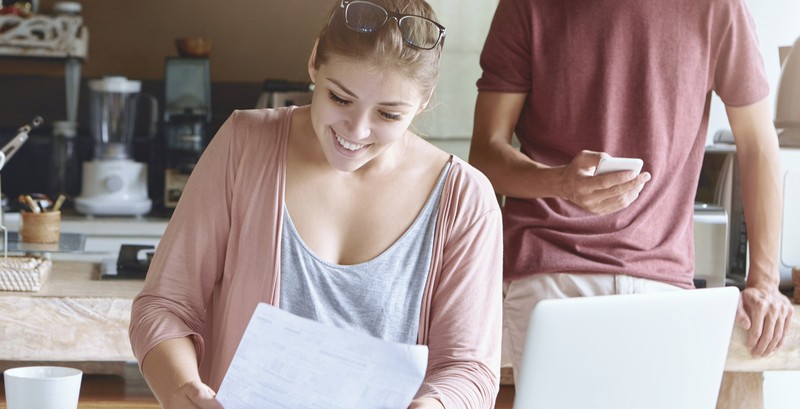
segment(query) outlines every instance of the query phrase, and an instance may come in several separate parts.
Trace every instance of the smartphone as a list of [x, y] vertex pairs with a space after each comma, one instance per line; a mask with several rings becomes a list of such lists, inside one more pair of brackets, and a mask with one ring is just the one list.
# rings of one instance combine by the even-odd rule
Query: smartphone
[[637, 175], [639, 174], [643, 166], [643, 160], [635, 158], [607, 157], [603, 157], [598, 164], [594, 174], [595, 176], [613, 172], [626, 171], [632, 171]]

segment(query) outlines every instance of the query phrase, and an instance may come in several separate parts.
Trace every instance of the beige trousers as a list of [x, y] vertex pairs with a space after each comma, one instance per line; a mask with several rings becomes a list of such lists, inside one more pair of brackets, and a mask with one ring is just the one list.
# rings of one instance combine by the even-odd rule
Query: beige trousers
[[652, 280], [638, 278], [626, 275], [598, 274], [550, 273], [552, 274], [537, 274], [512, 281], [504, 281], [503, 296], [503, 331], [502, 360], [504, 365], [512, 364], [515, 379], [517, 379], [528, 329], [530, 316], [534, 307], [539, 301], [544, 299], [656, 292], [681, 290], [681, 287]]

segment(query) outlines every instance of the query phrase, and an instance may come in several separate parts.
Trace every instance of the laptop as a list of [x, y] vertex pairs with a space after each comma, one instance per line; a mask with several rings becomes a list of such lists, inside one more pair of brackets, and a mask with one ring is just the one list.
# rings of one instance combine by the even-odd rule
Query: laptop
[[739, 297], [739, 290], [733, 287], [659, 293], [587, 297], [545, 300], [537, 304], [532, 313], [515, 396], [514, 409], [715, 409]]

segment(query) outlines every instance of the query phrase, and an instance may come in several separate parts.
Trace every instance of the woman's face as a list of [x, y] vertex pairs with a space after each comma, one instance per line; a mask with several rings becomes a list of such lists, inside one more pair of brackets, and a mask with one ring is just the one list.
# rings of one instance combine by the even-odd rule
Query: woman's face
[[325, 156], [332, 167], [343, 172], [356, 171], [398, 145], [397, 141], [403, 139], [414, 116], [424, 108], [426, 102], [413, 81], [393, 70], [380, 70], [353, 59], [335, 56], [316, 70], [310, 63], [309, 71], [315, 86], [311, 107], [311, 121]]

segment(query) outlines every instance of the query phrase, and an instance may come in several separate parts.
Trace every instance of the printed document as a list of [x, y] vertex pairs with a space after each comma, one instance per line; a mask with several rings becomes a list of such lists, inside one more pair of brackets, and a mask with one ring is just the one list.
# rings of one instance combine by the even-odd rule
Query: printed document
[[217, 400], [227, 409], [263, 408], [320, 409], [375, 409], [379, 408], [396, 409], [407, 408], [422, 383], [427, 365], [428, 348], [423, 345], [409, 345], [385, 341], [365, 334], [326, 325], [288, 313], [277, 308], [261, 303], [253, 314], [230, 366], [217, 394]]

